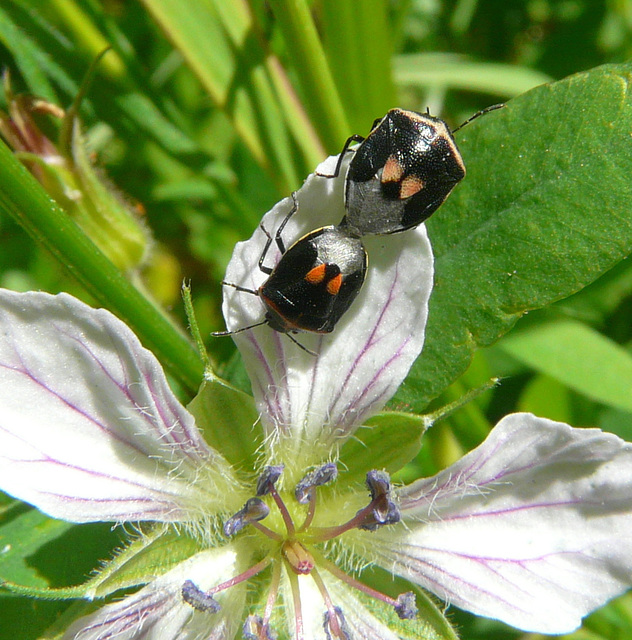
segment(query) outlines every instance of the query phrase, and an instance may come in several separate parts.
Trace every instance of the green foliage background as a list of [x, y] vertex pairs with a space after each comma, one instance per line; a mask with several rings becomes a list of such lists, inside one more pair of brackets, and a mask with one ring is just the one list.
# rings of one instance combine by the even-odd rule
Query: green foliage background
[[[99, 65], [80, 112], [89, 147], [113, 184], [140, 214], [153, 239], [153, 250], [141, 268], [121, 273], [3, 147], [0, 154], [0, 286], [21, 290], [69, 291], [91, 302], [108, 306], [129, 323], [162, 360], [186, 400], [198, 383], [202, 364], [186, 337], [179, 291], [182, 278], [189, 280], [203, 337], [222, 328], [219, 283], [235, 242], [249, 236], [268, 207], [297, 187], [325, 155], [338, 152], [351, 132], [366, 135], [373, 120], [394, 106], [436, 113], [454, 126], [489, 104], [507, 100], [508, 106], [475, 121], [456, 135], [469, 175], [427, 225], [437, 258], [437, 283], [432, 299], [426, 349], [392, 404], [398, 416], [374, 419], [391, 457], [404, 440], [411, 455], [419, 450], [420, 421], [409, 415], [443, 406], [498, 375], [504, 381], [426, 433], [420, 454], [399, 472], [399, 480], [432, 474], [481, 441], [501, 414], [522, 409], [579, 426], [599, 426], [632, 441], [632, 270], [626, 258], [632, 249], [632, 102], [629, 93], [632, 45], [632, 3], [627, 0], [486, 0], [318, 0], [310, 4], [302, 0], [146, 0], [137, 3], [120, 0], [5, 0], [0, 6], [0, 62], [10, 72], [13, 92], [34, 94], [65, 108], [73, 102], [89, 66], [106, 45], [112, 46]], [[73, 526], [51, 520], [5, 496], [0, 501], [0, 576], [34, 586], [79, 584], [121, 538], [106, 525]], [[0, 596], [0, 638], [37, 638], [58, 624], [67, 604]], [[588, 618], [573, 640], [632, 638], [632, 599], [626, 595]], [[455, 611], [450, 614], [465, 640], [521, 638], [517, 631]], [[219, 372], [247, 391], [245, 376], [230, 340], [207, 340], [210, 358]], [[58, 122], [42, 122], [52, 140], [59, 138]]]

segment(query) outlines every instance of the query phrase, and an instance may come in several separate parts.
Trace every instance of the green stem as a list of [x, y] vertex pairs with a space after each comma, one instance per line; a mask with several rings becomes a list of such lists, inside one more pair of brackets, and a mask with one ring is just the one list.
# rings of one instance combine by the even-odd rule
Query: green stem
[[124, 275], [93, 243], [70, 218], [44, 191], [39, 184], [15, 158], [5, 144], [0, 142], [0, 212], [4, 211], [15, 219], [34, 239], [48, 249], [98, 301], [117, 315], [137, 333], [144, 345], [154, 353], [173, 376], [191, 393], [195, 393], [202, 380], [203, 367], [199, 356], [187, 339], [163, 313], [138, 291]]
[[322, 134], [326, 148], [331, 152], [339, 150], [341, 145], [351, 132], [337, 88], [332, 76], [320, 41], [308, 7], [304, 0], [270, 0], [269, 4], [282, 31], [290, 56], [293, 60], [309, 109]]

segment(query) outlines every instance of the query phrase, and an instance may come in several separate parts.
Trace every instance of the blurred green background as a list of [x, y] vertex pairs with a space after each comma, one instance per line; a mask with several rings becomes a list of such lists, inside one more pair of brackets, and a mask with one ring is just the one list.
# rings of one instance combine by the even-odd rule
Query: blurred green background
[[[4, 0], [0, 5], [0, 61], [6, 73], [0, 108], [10, 115], [12, 96], [28, 93], [67, 110], [74, 101], [91, 64], [107, 45], [113, 47], [98, 64], [79, 111], [86, 147], [69, 145], [59, 118], [40, 111], [34, 117], [43, 136], [73, 160], [78, 178], [112, 183], [123, 216], [102, 248], [122, 251], [125, 275], [184, 328], [180, 289], [183, 278], [190, 282], [202, 336], [223, 328], [220, 281], [236, 241], [249, 237], [265, 211], [296, 188], [327, 154], [337, 153], [351, 133], [367, 134], [373, 121], [395, 106], [438, 114], [454, 127], [483, 107], [508, 100], [538, 85], [607, 63], [627, 62], [632, 52], [632, 2], [625, 0], [459, 0], [321, 0], [310, 3], [279, 0], [146, 0], [140, 3], [121, 0]], [[525, 317], [508, 337], [476, 353], [470, 369], [432, 401], [432, 409], [454, 400], [498, 375], [503, 382], [440, 424], [425, 437], [422, 453], [400, 475], [404, 479], [435, 472], [481, 441], [498, 418], [511, 410], [525, 410], [580, 426], [599, 426], [632, 441], [632, 269], [624, 260], [582, 291]], [[2, 536], [17, 535], [34, 549], [26, 554], [38, 579], [78, 583], [120, 538], [106, 526], [78, 527], [53, 523], [6, 498], [0, 502], [0, 572], [3, 576]], [[11, 217], [0, 213], [0, 286], [21, 290], [68, 291], [94, 303], [94, 297]], [[0, 638], [36, 638], [56, 619], [64, 604], [0, 598]], [[572, 639], [632, 638], [632, 600], [626, 596], [590, 617]], [[465, 614], [450, 612], [465, 639], [535, 638]], [[207, 347], [217, 369], [236, 383], [247, 386], [231, 340], [208, 340]], [[67, 211], [74, 206], [63, 177], [56, 174], [49, 179], [62, 181], [58, 203]], [[22, 160], [37, 173], [38, 162], [22, 149]], [[138, 245], [131, 250], [122, 238], [134, 232]], [[27, 515], [38, 523], [24, 528]]]

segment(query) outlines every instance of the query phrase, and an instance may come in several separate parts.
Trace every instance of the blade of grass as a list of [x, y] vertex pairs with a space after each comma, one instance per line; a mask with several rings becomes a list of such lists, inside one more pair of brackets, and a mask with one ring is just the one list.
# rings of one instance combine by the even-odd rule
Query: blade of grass
[[505, 98], [520, 94], [538, 85], [550, 82], [552, 78], [537, 70], [503, 63], [476, 62], [457, 54], [424, 53], [401, 55], [395, 58], [394, 67], [396, 82], [401, 85], [424, 87], [443, 86], [448, 88], [487, 93]]
[[396, 99], [391, 67], [392, 57], [391, 23], [389, 19], [387, 3], [383, 1], [366, 3], [353, 0], [324, 0], [323, 5], [323, 35], [329, 63], [341, 95], [354, 132], [366, 132], [373, 121], [395, 105]]
[[[60, 0], [72, 6], [65, 11], [56, 11], [56, 0], [45, 6], [34, 4], [28, 0], [11, 0], [5, 5], [16, 27], [7, 46], [15, 56], [17, 63], [29, 86], [30, 92], [45, 97], [47, 96], [28, 74], [29, 67], [24, 52], [32, 48], [35, 61], [47, 78], [54, 81], [66, 93], [66, 100], [53, 93], [51, 101], [61, 106], [73, 100], [86, 71], [97, 55], [103, 51], [106, 38], [94, 33], [95, 27], [90, 16], [69, 0]], [[120, 134], [126, 124], [130, 128], [129, 134], [136, 141], [139, 130], [144, 131], [159, 145], [189, 165], [201, 152], [198, 145], [166, 118], [159, 106], [159, 102], [150, 90], [131, 53], [118, 47], [118, 37], [114, 49], [105, 56], [97, 71], [106, 82], [95, 82], [83, 106], [94, 108], [103, 120], [110, 123]], [[50, 23], [48, 14], [44, 15], [44, 8], [54, 15], [56, 22]], [[66, 13], [72, 18], [66, 23]]]
[[48, 101], [55, 102], [57, 98], [56, 94], [45, 73], [41, 63], [43, 54], [29, 36], [15, 24], [8, 13], [0, 5], [0, 41], [12, 54], [16, 64], [35, 93]]
[[303, 0], [270, 0], [269, 4], [283, 34], [289, 56], [293, 61], [309, 112], [321, 135], [326, 148], [331, 152], [338, 151], [351, 132], [337, 88], [327, 62], [323, 48], [307, 5]]
[[[285, 132], [279, 137], [279, 130], [271, 131], [265, 129], [271, 118], [278, 124], [283, 121], [275, 113], [277, 106], [271, 99], [267, 79], [257, 73], [265, 54], [249, 36], [248, 24], [233, 25], [227, 30], [216, 8], [211, 3], [200, 0], [193, 0], [183, 3], [178, 0], [143, 0], [144, 4], [202, 83], [216, 105], [229, 116], [238, 134], [248, 148], [258, 164], [270, 174], [281, 192], [285, 193], [295, 187], [297, 174], [291, 167]], [[237, 19], [245, 20], [243, 13], [236, 13]], [[232, 40], [239, 34], [241, 41]]]

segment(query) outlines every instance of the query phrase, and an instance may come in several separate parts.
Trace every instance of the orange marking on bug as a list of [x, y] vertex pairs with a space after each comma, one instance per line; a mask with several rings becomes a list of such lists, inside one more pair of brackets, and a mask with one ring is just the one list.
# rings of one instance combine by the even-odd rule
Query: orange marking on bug
[[305, 280], [310, 284], [315, 285], [321, 284], [325, 278], [326, 272], [326, 264], [321, 264], [309, 270], [305, 276]]
[[424, 184], [422, 180], [416, 176], [410, 175], [404, 179], [401, 183], [400, 191], [399, 195], [400, 199], [405, 199], [410, 197], [421, 191], [424, 187]]
[[404, 169], [398, 159], [392, 154], [387, 160], [384, 166], [381, 178], [382, 182], [398, 182], [402, 180]]
[[339, 293], [342, 283], [342, 274], [339, 274], [330, 280], [329, 281], [326, 286], [328, 293], [333, 296], [337, 295]]

